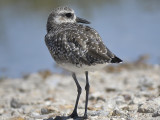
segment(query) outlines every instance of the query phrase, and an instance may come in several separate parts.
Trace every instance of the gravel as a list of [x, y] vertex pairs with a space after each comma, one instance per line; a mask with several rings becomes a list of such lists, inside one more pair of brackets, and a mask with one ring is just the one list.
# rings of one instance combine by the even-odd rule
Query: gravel
[[[90, 85], [90, 94], [89, 99], [88, 112], [89, 120], [160, 120], [160, 65], [152, 65], [143, 64], [139, 65], [140, 64], [133, 64], [122, 64], [118, 66], [110, 66], [99, 71], [91, 73], [89, 73]], [[0, 120], [55, 120], [60, 120], [60, 116], [68, 116], [72, 112], [76, 98], [77, 92], [76, 85], [72, 79], [71, 75], [65, 74], [53, 74], [48, 70], [46, 71], [42, 71], [38, 73], [34, 73], [26, 76], [23, 78], [2, 78], [0, 82]], [[78, 77], [83, 90], [79, 103], [78, 109], [78, 113], [81, 117], [84, 113], [85, 93], [85, 75], [80, 75], [84, 77]]]

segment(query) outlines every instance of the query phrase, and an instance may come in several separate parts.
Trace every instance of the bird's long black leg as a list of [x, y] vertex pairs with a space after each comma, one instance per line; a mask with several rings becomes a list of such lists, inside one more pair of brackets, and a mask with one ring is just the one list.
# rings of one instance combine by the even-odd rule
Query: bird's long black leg
[[77, 118], [78, 116], [77, 112], [77, 108], [80, 96], [82, 90], [80, 85], [78, 81], [77, 80], [75, 72], [74, 74], [73, 72], [72, 76], [76, 84], [78, 93], [75, 106], [73, 111], [71, 115], [69, 117], [73, 118]]
[[86, 95], [85, 108], [84, 118], [87, 118], [87, 109], [88, 103], [89, 89], [90, 87], [88, 77], [88, 71], [85, 72], [86, 78], [86, 87], [85, 85]]

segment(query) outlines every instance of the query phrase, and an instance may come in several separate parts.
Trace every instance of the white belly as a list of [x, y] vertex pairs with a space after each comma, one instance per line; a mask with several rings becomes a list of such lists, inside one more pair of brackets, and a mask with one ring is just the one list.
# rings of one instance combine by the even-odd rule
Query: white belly
[[83, 65], [80, 67], [78, 67], [72, 64], [66, 63], [62, 63], [64, 64], [58, 64], [59, 66], [69, 71], [77, 73], [84, 73], [86, 71], [90, 71], [91, 72], [101, 69], [107, 65], [107, 63], [105, 64], [100, 64], [88, 66], [89, 65]]

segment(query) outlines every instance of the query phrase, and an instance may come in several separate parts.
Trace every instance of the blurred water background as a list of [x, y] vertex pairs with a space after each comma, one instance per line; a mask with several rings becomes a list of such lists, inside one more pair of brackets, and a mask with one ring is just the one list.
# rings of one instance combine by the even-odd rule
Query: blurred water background
[[112, 51], [118, 56], [125, 61], [134, 61], [140, 56], [144, 54], [149, 54], [151, 57], [148, 63], [153, 64], [160, 64], [160, 0], [1, 0], [0, 3], [0, 77], [19, 77], [25, 74], [47, 69], [51, 70], [54, 72], [59, 72], [60, 70], [54, 66], [54, 62], [52, 59], [44, 42], [44, 37], [46, 33], [46, 24], [48, 15], [53, 8], [64, 5], [67, 5], [74, 9], [79, 17], [87, 18], [93, 24], [89, 25], [94, 28], [98, 31], [108, 48]]

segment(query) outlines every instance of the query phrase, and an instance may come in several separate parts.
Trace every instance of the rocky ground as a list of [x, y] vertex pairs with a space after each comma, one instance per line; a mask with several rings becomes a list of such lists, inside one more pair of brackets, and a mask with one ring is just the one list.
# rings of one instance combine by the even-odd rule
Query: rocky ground
[[[134, 63], [130, 64], [122, 64], [118, 66], [110, 66], [100, 71], [92, 73], [89, 73], [90, 85], [90, 91], [88, 111], [89, 120], [160, 120], [160, 66], [156, 65], [152, 66], [144, 64]], [[49, 118], [53, 118], [52, 120], [57, 116], [67, 116], [72, 112], [76, 98], [77, 92], [76, 85], [72, 79], [71, 75], [65, 74], [54, 74], [49, 71], [44, 71], [38, 73], [27, 75], [22, 78], [12, 79], [8, 78], [4, 78], [0, 79], [0, 120], [41, 120]], [[85, 94], [84, 85], [85, 87], [85, 82], [84, 78], [79, 78], [80, 83], [83, 89], [83, 91], [79, 103], [78, 112], [82, 117], [84, 110]]]

